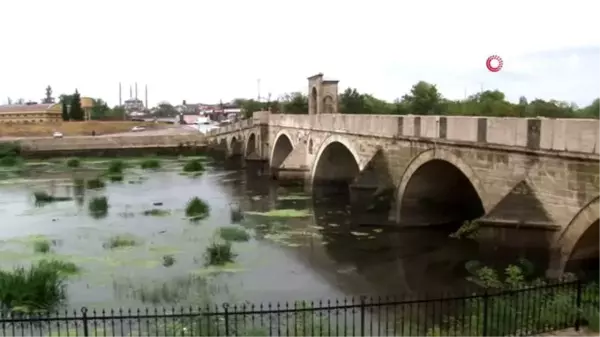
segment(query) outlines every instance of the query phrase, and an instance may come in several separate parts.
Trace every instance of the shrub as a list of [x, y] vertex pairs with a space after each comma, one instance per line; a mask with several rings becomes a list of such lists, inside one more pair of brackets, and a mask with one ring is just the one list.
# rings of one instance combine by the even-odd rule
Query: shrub
[[170, 255], [166, 255], [164, 256], [163, 257], [163, 263], [162, 261], [163, 266], [168, 267], [172, 266], [175, 262], [175, 260], [174, 256]]
[[244, 242], [250, 240], [250, 235], [245, 229], [234, 226], [223, 227], [218, 229], [218, 234], [219, 232], [220, 237], [226, 241], [233, 241]]
[[198, 197], [194, 197], [188, 201], [185, 211], [186, 216], [196, 220], [204, 219], [208, 216], [210, 212], [210, 208], [208, 204]]
[[68, 167], [73, 168], [77, 168], [81, 166], [81, 161], [77, 158], [71, 158], [66, 161], [67, 168]]
[[34, 252], [37, 253], [45, 253], [43, 254], [50, 252], [50, 242], [47, 240], [41, 240], [39, 241], [35, 241], [34, 244]]
[[183, 167], [183, 171], [186, 172], [202, 172], [206, 169], [205, 168], [201, 160], [197, 159], [193, 159], [186, 162]]
[[73, 199], [70, 197], [58, 197], [51, 195], [48, 193], [44, 191], [38, 191], [34, 192], [35, 203], [38, 204], [42, 204], [61, 201], [68, 201]]
[[90, 189], [100, 189], [105, 187], [105, 185], [104, 181], [99, 178], [93, 178], [95, 179], [91, 179], [87, 180], [86, 185], [87, 188]]
[[218, 241], [214, 241], [206, 248], [205, 257], [205, 261], [206, 265], [223, 265], [234, 261], [236, 254], [233, 252], [231, 243], [227, 241], [222, 242]]
[[161, 167], [161, 163], [160, 160], [153, 158], [149, 159], [145, 159], [144, 161], [142, 161], [140, 165], [142, 169], [157, 169]]
[[104, 196], [100, 196], [102, 197], [95, 197], [91, 199], [88, 205], [88, 209], [91, 216], [95, 218], [101, 218], [107, 215], [108, 211], [108, 207], [109, 207], [107, 198]]
[[114, 160], [110, 162], [107, 170], [109, 174], [114, 175], [118, 175], [122, 174], [125, 168], [125, 162], [121, 160]]

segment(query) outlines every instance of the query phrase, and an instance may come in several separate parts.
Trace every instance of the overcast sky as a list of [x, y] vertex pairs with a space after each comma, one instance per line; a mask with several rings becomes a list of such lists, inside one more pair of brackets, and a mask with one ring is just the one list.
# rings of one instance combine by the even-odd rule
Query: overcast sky
[[[164, 99], [176, 105], [182, 101], [212, 103], [237, 97], [257, 97], [257, 79], [261, 78], [261, 92], [264, 97], [271, 91], [273, 97], [292, 91], [307, 91], [307, 77], [322, 71], [327, 78], [340, 80], [341, 90], [349, 86], [387, 100], [402, 96], [420, 79], [436, 84], [446, 98], [460, 98], [483, 89], [502, 89], [513, 102], [519, 97], [567, 100], [585, 106], [600, 94], [600, 36], [597, 23], [599, 5], [594, 0], [552, 1], [480, 1], [372, 0], [366, 1], [306, 0], [222, 0], [216, 1], [188, 0], [1, 0], [0, 5], [0, 102], [5, 103], [6, 97], [40, 100], [47, 85], [51, 85], [56, 94], [73, 92], [76, 87], [83, 95], [103, 98], [113, 105], [118, 103], [118, 83], [123, 82], [123, 99], [129, 97], [129, 85], [138, 82], [139, 97], [143, 99], [144, 84], [149, 86], [149, 103], [153, 105]], [[486, 57], [496, 54], [504, 59], [504, 67], [499, 73], [490, 73], [485, 66]]]

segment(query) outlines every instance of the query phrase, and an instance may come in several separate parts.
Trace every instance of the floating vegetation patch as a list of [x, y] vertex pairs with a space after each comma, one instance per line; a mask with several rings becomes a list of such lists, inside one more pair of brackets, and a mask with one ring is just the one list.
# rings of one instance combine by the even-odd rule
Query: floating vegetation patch
[[86, 181], [86, 185], [87, 189], [100, 189], [105, 187], [105, 185], [104, 181], [99, 178], [93, 178], [95, 179], [90, 179]]
[[205, 259], [205, 265], [208, 266], [212, 265], [221, 266], [230, 263], [234, 262], [237, 255], [233, 251], [231, 243], [228, 241], [213, 240], [209, 246], [207, 247], [204, 255]]
[[203, 172], [205, 169], [203, 162], [199, 159], [193, 159], [186, 162], [183, 167], [183, 171], [186, 172]]
[[109, 206], [107, 197], [103, 196], [99, 196], [101, 197], [95, 197], [91, 199], [88, 205], [88, 209], [91, 216], [95, 218], [102, 218], [104, 217], [108, 214], [108, 210]]
[[80, 159], [76, 158], [69, 158], [66, 162], [66, 166], [70, 168], [78, 168], [81, 166], [81, 162]]
[[251, 215], [267, 217], [293, 218], [298, 217], [307, 217], [311, 215], [308, 210], [286, 209], [275, 209], [267, 212], [251, 212], [253, 211], [244, 212], [248, 215]]
[[225, 273], [235, 273], [245, 271], [245, 269], [240, 267], [234, 263], [227, 263], [223, 265], [210, 265], [203, 268], [198, 269], [190, 271], [192, 274], [197, 275], [203, 276], [210, 275]]
[[143, 211], [142, 214], [146, 216], [165, 216], [170, 215], [170, 211], [168, 210], [166, 210], [154, 208], [155, 209], [151, 209]]
[[107, 249], [114, 249], [126, 247], [131, 247], [137, 245], [138, 243], [136, 239], [130, 236], [118, 235], [116, 235], [109, 238], [108, 241], [103, 244], [103, 247]]
[[149, 158], [142, 161], [141, 160], [140, 167], [143, 169], [159, 169], [161, 166], [161, 162], [159, 159], [153, 158]]
[[37, 191], [35, 192], [34, 193], [35, 203], [39, 205], [48, 203], [64, 201], [69, 201], [73, 199], [70, 197], [60, 197], [52, 195], [44, 191]]
[[279, 196], [278, 195], [277, 200], [282, 201], [298, 201], [307, 200], [311, 199], [311, 197], [306, 195], [301, 195], [297, 194], [299, 195], [287, 195]]
[[226, 241], [230, 241], [243, 242], [250, 240], [250, 234], [243, 228], [235, 226], [228, 226], [226, 227], [222, 227], [218, 229], [218, 233], [221, 238]]
[[192, 220], [200, 220], [205, 218], [209, 216], [210, 212], [210, 206], [204, 201], [198, 197], [194, 197], [188, 201], [186, 206], [185, 211], [186, 216]]

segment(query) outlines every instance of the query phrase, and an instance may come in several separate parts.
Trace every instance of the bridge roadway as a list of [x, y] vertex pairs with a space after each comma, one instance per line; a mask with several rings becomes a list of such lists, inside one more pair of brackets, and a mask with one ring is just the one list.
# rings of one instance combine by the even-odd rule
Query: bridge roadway
[[562, 272], [574, 251], [590, 251], [590, 247], [576, 247], [579, 243], [598, 248], [598, 240], [581, 239], [597, 231], [599, 214], [599, 121], [585, 119], [510, 118], [451, 116], [421, 116], [321, 114], [299, 115], [272, 114], [258, 111], [249, 119], [209, 132], [206, 137], [210, 148], [225, 153], [228, 157], [267, 161], [276, 179], [301, 179], [310, 189], [324, 182], [346, 182], [359, 200], [387, 197], [391, 216], [396, 222], [427, 225], [474, 219], [483, 225], [498, 228], [526, 228], [541, 232], [532, 241], [549, 246], [553, 254], [551, 270], [554, 274]]

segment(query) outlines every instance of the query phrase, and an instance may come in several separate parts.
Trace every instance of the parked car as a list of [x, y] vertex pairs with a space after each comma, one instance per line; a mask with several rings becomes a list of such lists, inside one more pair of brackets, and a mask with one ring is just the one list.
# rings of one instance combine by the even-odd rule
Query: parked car
[[54, 132], [53, 134], [53, 138], [63, 138], [63, 134], [60, 132]]
[[136, 132], [143, 131], [146, 129], [144, 127], [136, 126], [135, 126], [131, 129], [132, 132]]

